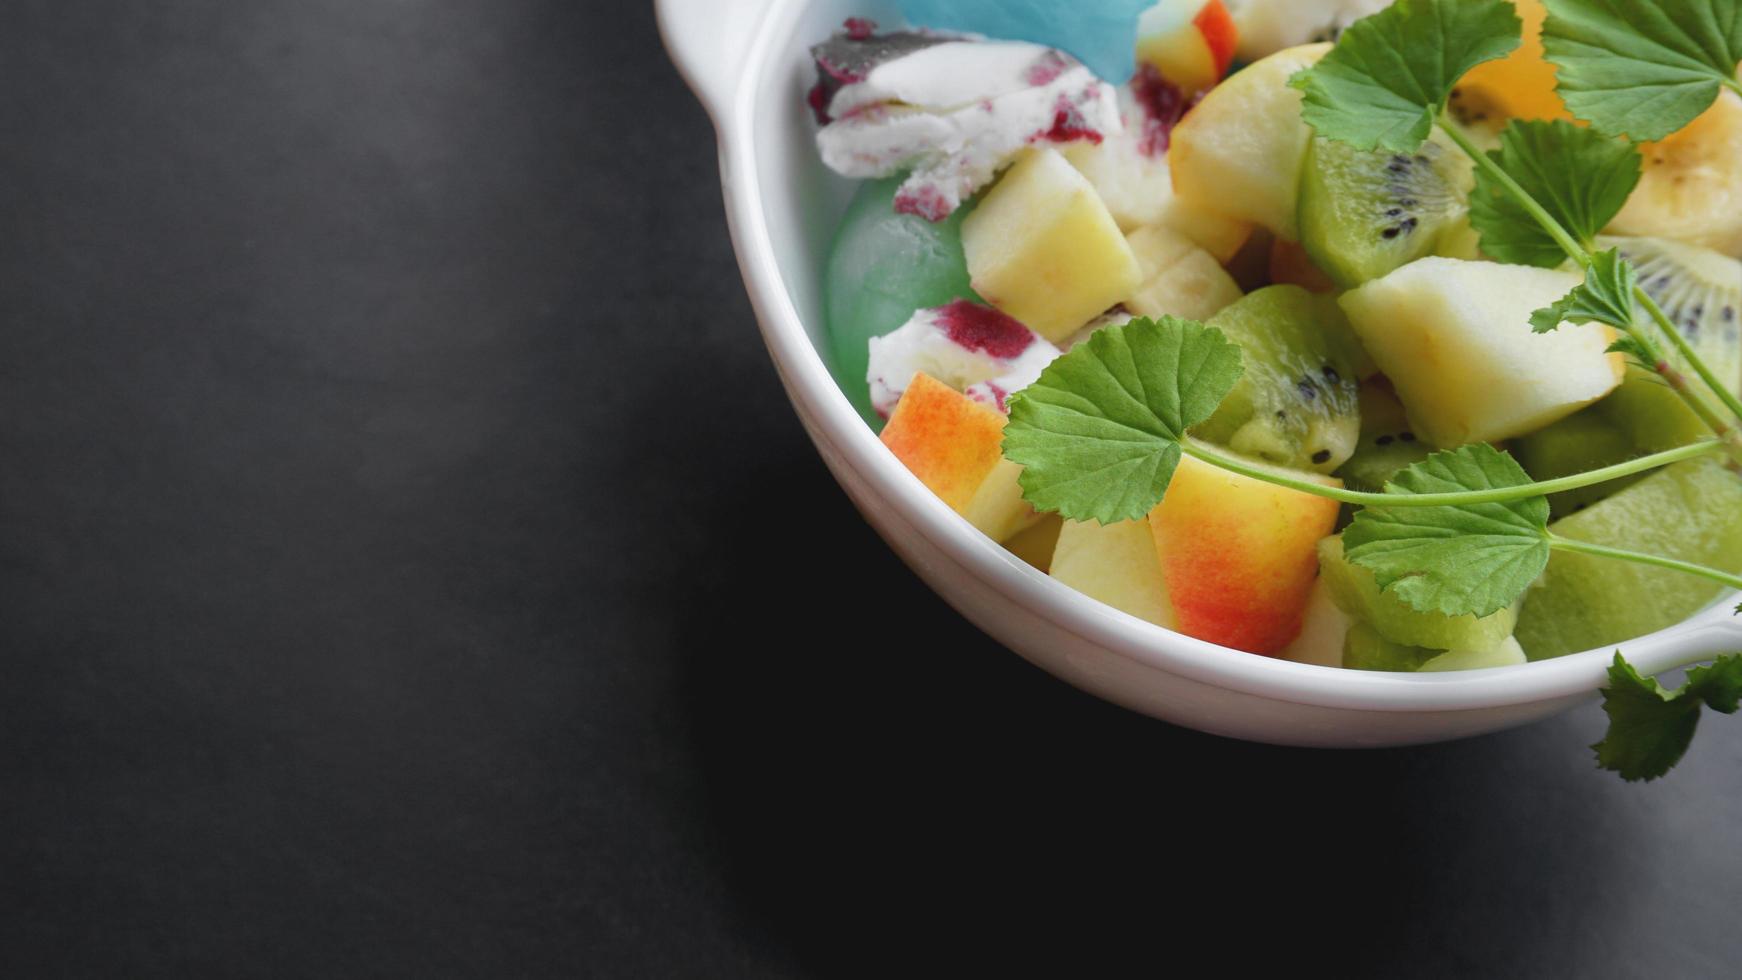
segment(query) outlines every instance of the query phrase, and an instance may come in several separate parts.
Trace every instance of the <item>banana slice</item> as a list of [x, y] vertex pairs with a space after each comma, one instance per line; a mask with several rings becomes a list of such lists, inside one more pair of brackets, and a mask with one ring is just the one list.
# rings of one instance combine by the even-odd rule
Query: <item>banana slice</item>
[[1742, 97], [1725, 91], [1711, 108], [1683, 130], [1657, 143], [1643, 145], [1644, 169], [1641, 182], [1608, 230], [1618, 235], [1669, 238], [1709, 248], [1731, 256], [1742, 257]]

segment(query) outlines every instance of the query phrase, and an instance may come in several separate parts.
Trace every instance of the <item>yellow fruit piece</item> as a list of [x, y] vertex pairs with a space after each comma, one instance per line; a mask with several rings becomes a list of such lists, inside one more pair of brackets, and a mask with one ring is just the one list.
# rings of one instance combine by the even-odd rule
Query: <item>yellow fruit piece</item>
[[1023, 497], [1018, 480], [1023, 468], [1010, 460], [1001, 458], [960, 513], [973, 525], [995, 541], [1005, 542], [1040, 522], [1042, 515], [1036, 512]]
[[1331, 597], [1329, 588], [1321, 578], [1315, 585], [1307, 605], [1300, 634], [1276, 656], [1280, 659], [1328, 667], [1340, 668], [1342, 664], [1342, 650], [1345, 637], [1354, 620], [1337, 606]]
[[1043, 573], [1049, 571], [1062, 527], [1062, 519], [1056, 514], [1047, 514], [1031, 527], [1015, 535], [1003, 543], [1012, 554]]
[[1177, 232], [1189, 239], [1211, 255], [1219, 263], [1228, 263], [1248, 240], [1255, 228], [1251, 223], [1234, 219], [1197, 206], [1175, 195], [1170, 195], [1159, 208], [1154, 223]]
[[1017, 478], [1022, 468], [1002, 457], [1001, 448], [1005, 417], [924, 373], [916, 375], [902, 397], [880, 437], [885, 446], [938, 497], [989, 537], [1001, 542], [1039, 522], [1040, 516], [1023, 500]]
[[1053, 342], [1062, 340], [1124, 298], [1140, 284], [1140, 269], [1120, 229], [1088, 180], [1054, 149], [1027, 151], [962, 223], [962, 239], [973, 289], [990, 303]]
[[1242, 292], [1233, 279], [1213, 257], [1184, 236], [1165, 226], [1157, 225], [1139, 230], [1130, 237], [1129, 244], [1140, 266], [1142, 284], [1124, 299], [1124, 304], [1133, 314], [1152, 317], [1168, 315], [1189, 319], [1205, 320], [1242, 297]]
[[1287, 83], [1296, 72], [1317, 62], [1332, 47], [1327, 43], [1288, 48], [1231, 75], [1193, 108], [1171, 134], [1169, 156], [1176, 193], [1190, 205], [1239, 221], [1261, 225], [1289, 240], [1299, 240], [1296, 218], [1299, 172], [1312, 133], [1301, 118], [1302, 94]]
[[1671, 238], [1742, 258], [1742, 97], [1723, 91], [1713, 106], [1682, 130], [1661, 141], [1640, 146], [1644, 162], [1641, 181], [1608, 230], [1621, 235]]
[[[1161, 503], [1149, 513], [1149, 521], [1177, 629], [1185, 634], [1236, 649], [1266, 655], [1280, 653], [1299, 637], [1318, 574], [1318, 542], [1333, 531], [1341, 506], [1335, 501], [1227, 471], [1191, 456], [1182, 457]], [[1335, 478], [1272, 467], [1274, 471], [1339, 489], [1343, 483]]]
[[1537, 335], [1529, 322], [1531, 314], [1558, 301], [1581, 281], [1577, 275], [1559, 271], [1429, 256], [1342, 295], [1340, 301], [1355, 330], [1382, 373], [1390, 379], [1414, 426], [1432, 444], [1446, 449], [1472, 442], [1493, 442], [1529, 433], [1575, 412], [1616, 389], [1625, 374], [1622, 355], [1606, 353], [1617, 332], [1603, 324], [1561, 325], [1557, 331]]
[[[1087, 177], [1123, 231], [1127, 233], [1158, 223], [1179, 232], [1213, 255], [1220, 262], [1228, 262], [1249, 237], [1254, 226], [1188, 203], [1176, 195], [1166, 158], [1147, 156], [1129, 128], [1125, 136], [1110, 137], [1099, 144], [1081, 142], [1062, 149], [1068, 161]], [[1141, 125], [1127, 120], [1128, 128]]]
[[1084, 594], [1131, 615], [1163, 627], [1172, 627], [1173, 618], [1153, 535], [1147, 518], [1108, 525], [1067, 521], [1062, 525], [1050, 570], [1052, 577]]
[[1547, 11], [1540, 0], [1513, 0], [1524, 25], [1522, 45], [1507, 57], [1479, 65], [1464, 77], [1458, 88], [1479, 90], [1485, 105], [1510, 118], [1551, 120], [1572, 118], [1555, 89], [1557, 83], [1555, 66], [1545, 59], [1541, 33]]
[[[1164, 156], [1152, 156], [1143, 150], [1141, 109], [1134, 106], [1123, 114], [1126, 130], [1121, 134], [1108, 136], [1098, 143], [1082, 140], [1059, 150], [1090, 182], [1121, 229], [1127, 232], [1159, 220], [1166, 202], [1173, 197], [1172, 178]], [[1122, 95], [1122, 105], [1130, 99]]]

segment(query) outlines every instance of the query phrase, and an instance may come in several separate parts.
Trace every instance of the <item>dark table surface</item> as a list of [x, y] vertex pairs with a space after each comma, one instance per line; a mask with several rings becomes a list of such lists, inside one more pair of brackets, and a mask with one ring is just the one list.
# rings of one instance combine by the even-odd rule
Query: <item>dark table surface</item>
[[952, 963], [1157, 973], [1200, 951], [1233, 968], [1326, 966], [1343, 976], [1721, 977], [1742, 963], [1742, 724], [1717, 718], [1667, 782], [1633, 787], [1592, 770], [1595, 707], [1516, 733], [1409, 751], [1328, 753], [1249, 746], [1178, 730], [1097, 702], [1045, 676], [968, 628], [895, 561], [837, 491], [792, 417], [753, 330], [724, 232], [708, 125], [662, 57], [647, 4], [524, 0], [10, 0], [0, 10], [0, 976], [736, 977], [934, 974]]

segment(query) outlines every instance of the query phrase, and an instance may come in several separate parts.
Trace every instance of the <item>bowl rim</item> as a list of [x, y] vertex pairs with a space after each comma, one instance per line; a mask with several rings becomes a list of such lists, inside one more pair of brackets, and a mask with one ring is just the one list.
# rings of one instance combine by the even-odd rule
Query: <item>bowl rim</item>
[[[1604, 648], [1516, 666], [1453, 673], [1411, 674], [1360, 671], [1287, 661], [1233, 650], [1139, 620], [1078, 592], [1026, 564], [968, 524], [889, 454], [849, 402], [806, 332], [779, 265], [764, 214], [767, 191], [762, 185], [755, 131], [758, 104], [809, 0], [770, 0], [744, 34], [750, 41], [728, 90], [708, 89], [708, 80], [690, 76], [719, 130], [723, 196], [741, 271], [775, 367], [813, 438], [835, 450], [834, 457], [856, 474], [930, 544], [972, 572], [996, 592], [1093, 645], [1152, 669], [1253, 696], [1318, 707], [1388, 712], [1468, 711], [1590, 695], [1606, 683], [1612, 650]], [[1742, 642], [1742, 627], [1726, 614], [1731, 598], [1667, 630], [1626, 642], [1627, 658], [1644, 672], [1654, 673], [1709, 657], [1725, 646]]]

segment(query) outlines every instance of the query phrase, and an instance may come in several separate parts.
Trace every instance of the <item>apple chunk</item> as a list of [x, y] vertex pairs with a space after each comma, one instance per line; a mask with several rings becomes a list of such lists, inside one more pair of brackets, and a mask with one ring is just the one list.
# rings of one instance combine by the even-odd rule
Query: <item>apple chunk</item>
[[1301, 118], [1302, 93], [1287, 84], [1295, 73], [1317, 62], [1331, 47], [1328, 43], [1292, 48], [1267, 57], [1228, 78], [1190, 111], [1172, 134], [1169, 155], [1176, 193], [1187, 202], [1234, 219], [1260, 224], [1283, 238], [1299, 240], [1296, 217], [1299, 175], [1312, 132]]
[[1091, 522], [1064, 521], [1053, 555], [1050, 573], [1056, 580], [1127, 614], [1170, 629], [1175, 624], [1152, 532], [1147, 517], [1105, 526]]
[[1138, 259], [1142, 282], [1123, 302], [1127, 309], [1140, 316], [1157, 317], [1168, 315], [1189, 319], [1206, 320], [1242, 297], [1240, 288], [1214, 257], [1183, 235], [1161, 224], [1140, 229], [1129, 237], [1131, 249]]
[[1002, 457], [1001, 447], [1005, 416], [929, 376], [917, 373], [899, 401], [880, 438], [896, 457], [943, 501], [989, 537], [1002, 542], [1037, 523], [1041, 517], [1023, 500], [1017, 480], [1022, 468]]
[[1607, 352], [1617, 333], [1605, 324], [1563, 325], [1551, 333], [1533, 333], [1530, 315], [1560, 300], [1581, 281], [1576, 274], [1529, 267], [1428, 256], [1343, 295], [1340, 300], [1364, 346], [1393, 385], [1417, 431], [1435, 445], [1449, 449], [1471, 442], [1493, 442], [1524, 435], [1557, 421], [1608, 394], [1622, 382], [1626, 366], [1622, 355]]
[[[1272, 655], [1286, 649], [1299, 635], [1318, 572], [1317, 542], [1334, 530], [1340, 507], [1335, 501], [1235, 474], [1187, 456], [1182, 458], [1163, 501], [1148, 516], [1177, 629], [1189, 635], [1244, 651]], [[1292, 470], [1290, 476], [1337, 487], [1340, 480]]]
[[1128, 296], [1139, 284], [1139, 265], [1116, 222], [1088, 180], [1054, 149], [1029, 150], [1015, 163], [962, 224], [963, 246], [973, 287], [981, 297], [1052, 342], [1060, 341]]
[[1238, 29], [1228, 10], [1220, 0], [1163, 0], [1143, 15], [1139, 23], [1138, 59], [1157, 69], [1160, 75], [1188, 94], [1210, 89], [1226, 75], [1233, 60], [1238, 38]]

